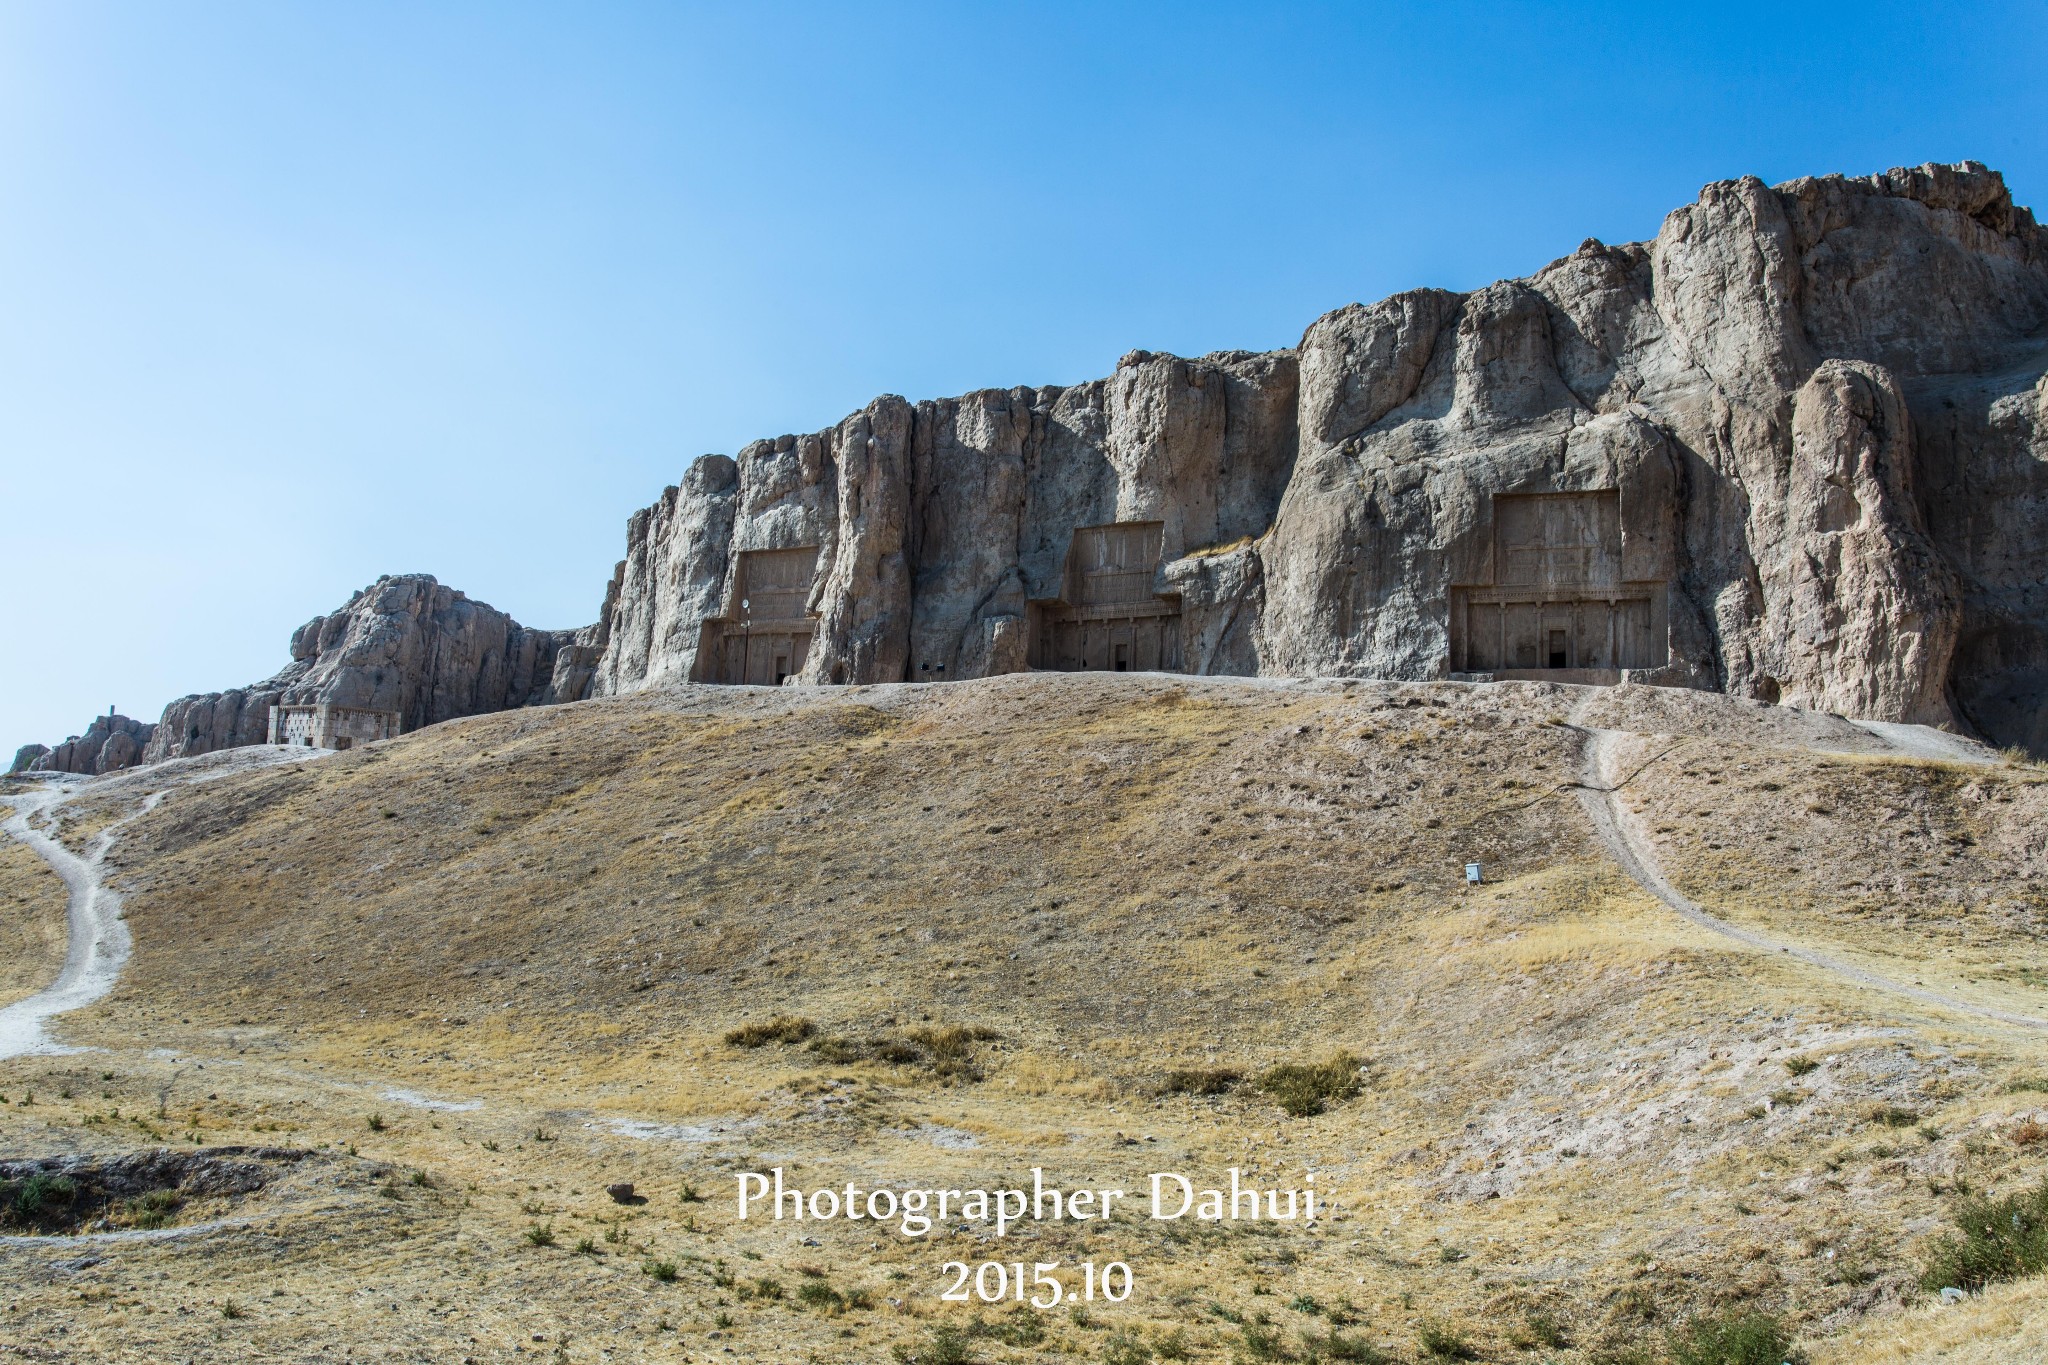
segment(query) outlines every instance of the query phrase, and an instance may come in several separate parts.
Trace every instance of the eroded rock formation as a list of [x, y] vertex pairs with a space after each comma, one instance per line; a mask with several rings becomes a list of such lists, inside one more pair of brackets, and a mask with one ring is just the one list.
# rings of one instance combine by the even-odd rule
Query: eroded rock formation
[[[1068, 387], [997, 390], [914, 404], [886, 396], [832, 428], [705, 458], [629, 524], [627, 554], [608, 591], [589, 691], [602, 696], [681, 680], [859, 682], [971, 677], [1037, 666], [1123, 667], [1117, 613], [1176, 612], [1178, 666], [1192, 672], [1438, 678], [1462, 671], [1650, 681], [1700, 687], [1869, 718], [1965, 725], [1995, 741], [2048, 749], [2048, 379], [2048, 240], [1994, 171], [1968, 163], [1767, 185], [1753, 177], [1709, 186], [1644, 245], [1586, 244], [1532, 276], [1464, 294], [1424, 289], [1317, 319], [1294, 350], [1184, 358], [1132, 352], [1110, 378]], [[743, 567], [750, 552], [814, 550], [800, 621], [755, 622]], [[1157, 561], [1134, 567], [1092, 529], [1118, 522], [1156, 536]], [[1056, 633], [1078, 621], [1080, 646]]]
[[72, 736], [53, 748], [33, 743], [18, 750], [10, 771], [62, 772], [93, 775], [116, 771], [139, 763], [156, 727], [113, 713], [94, 718], [83, 735]]
[[266, 742], [269, 708], [276, 703], [325, 703], [399, 712], [405, 731], [446, 719], [556, 700], [555, 671], [565, 646], [574, 646], [581, 632], [534, 630], [424, 574], [382, 577], [334, 613], [314, 618], [292, 634], [290, 664], [273, 677], [240, 689], [183, 697], [167, 706], [141, 759], [150, 762]]

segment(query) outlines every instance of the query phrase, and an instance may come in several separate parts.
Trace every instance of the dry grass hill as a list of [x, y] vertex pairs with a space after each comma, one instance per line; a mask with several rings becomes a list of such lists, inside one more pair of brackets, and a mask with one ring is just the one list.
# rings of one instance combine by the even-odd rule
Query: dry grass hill
[[[1918, 1288], [1922, 1263], [1963, 1196], [2029, 1187], [2048, 1143], [2048, 1016], [2048, 771], [2018, 762], [1929, 760], [1839, 718], [1661, 689], [1288, 682], [1073, 674], [835, 690], [691, 688], [460, 720], [340, 755], [238, 768], [218, 754], [80, 783], [55, 823], [72, 849], [168, 788], [107, 855], [135, 948], [111, 995], [50, 1025], [72, 1052], [0, 1060], [0, 1160], [78, 1154], [74, 1187], [120, 1235], [80, 1241], [54, 1223], [0, 1245], [0, 1358], [112, 1361], [1316, 1360], [1658, 1361], [1687, 1348], [1686, 1323], [1746, 1309], [1780, 1316], [1815, 1362], [2043, 1359], [2048, 1293], [2026, 1279], [1944, 1306]], [[1318, 1187], [1334, 1208], [1312, 1224], [1027, 1224], [1002, 1239], [970, 1219], [914, 1241], [863, 1224], [737, 1221], [736, 1173], [777, 1165], [803, 1184], [1016, 1186], [1142, 1187], [1153, 1170]], [[1051, 1312], [941, 1302], [945, 1261], [1128, 1262], [1129, 1301]], [[1676, 890], [1729, 924], [1849, 969], [1757, 947], [1683, 918], [1621, 870], [1581, 800], [1589, 734], [1614, 730], [1618, 804]], [[61, 958], [63, 888], [37, 858], [1, 847], [2, 1004], [33, 990]], [[1321, 1114], [1291, 1116], [1259, 1078], [1292, 1063], [1332, 1091]], [[169, 1148], [154, 1198], [114, 1159]]]

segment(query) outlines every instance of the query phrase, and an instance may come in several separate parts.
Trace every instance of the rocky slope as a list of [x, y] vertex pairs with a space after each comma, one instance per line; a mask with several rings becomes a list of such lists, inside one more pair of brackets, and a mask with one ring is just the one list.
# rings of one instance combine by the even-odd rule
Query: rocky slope
[[[1620, 734], [1624, 805], [1671, 883], [1728, 923], [1987, 1010], [2048, 1016], [2047, 768], [1915, 760], [1857, 724], [1678, 688], [1214, 679], [1038, 673], [943, 686], [650, 689], [629, 697], [471, 717], [346, 752], [257, 766], [211, 756], [85, 783], [53, 827], [76, 850], [127, 818], [107, 860], [136, 950], [111, 994], [51, 1023], [70, 1055], [0, 1058], [0, 1148], [18, 1159], [274, 1145], [385, 1165], [374, 1185], [290, 1207], [254, 1198], [219, 1232], [155, 1241], [8, 1247], [7, 1339], [31, 1359], [266, 1361], [538, 1359], [567, 1338], [569, 1360], [934, 1360], [934, 1328], [1016, 1323], [971, 1342], [984, 1365], [1140, 1359], [1133, 1332], [1162, 1359], [1445, 1360], [1423, 1336], [1456, 1332], [1477, 1360], [1587, 1365], [1666, 1361], [1665, 1338], [1696, 1312], [1781, 1312], [1816, 1365], [2038, 1363], [2048, 1301], [1939, 1303], [1918, 1286], [1930, 1244], [1970, 1192], [2032, 1189], [2048, 1137], [2048, 1036], [1710, 932], [1654, 899], [1620, 867], [1575, 791], [1595, 729]], [[1151, 1171], [1296, 1186], [1312, 1171], [1331, 1216], [1312, 1224], [1039, 1224], [998, 1237], [979, 1219], [909, 1240], [873, 1223], [738, 1221], [734, 1175], [774, 1165], [818, 1186], [994, 1188], [1028, 1181], [1142, 1190]], [[1130, 1300], [1047, 1314], [944, 1300], [950, 1259], [1130, 1265]], [[1360, 1093], [1293, 1116], [1246, 1076], [1350, 1053]], [[44, 871], [0, 859], [0, 908], [33, 925]], [[779, 1014], [811, 1021], [808, 1041], [726, 1040]], [[1924, 1311], [1948, 1339], [1914, 1354], [1896, 1344]]]
[[270, 678], [239, 689], [186, 696], [169, 704], [139, 760], [150, 763], [266, 741], [270, 705], [282, 702], [321, 702], [397, 711], [406, 730], [453, 718], [555, 700], [554, 669], [563, 646], [573, 641], [575, 632], [534, 630], [424, 574], [382, 577], [332, 614], [314, 618], [292, 634], [291, 664]]
[[1667, 586], [1669, 662], [1643, 677], [1864, 717], [1968, 726], [1996, 742], [2047, 749], [2048, 591], [2042, 587], [2048, 499], [2048, 239], [1994, 171], [1968, 163], [1767, 186], [1753, 177], [1710, 185], [1646, 243], [1610, 247], [1593, 240], [1533, 276], [1465, 294], [1423, 289], [1317, 319], [1294, 350], [1185, 359], [1133, 351], [1110, 378], [1064, 388], [1016, 388], [917, 403], [885, 396], [827, 431], [754, 442], [735, 459], [708, 455], [629, 524], [627, 554], [608, 592], [590, 692], [606, 696], [693, 677], [706, 619], [731, 615], [741, 551], [818, 546], [808, 605], [816, 630], [802, 682], [981, 676], [1024, 668], [1033, 604], [1055, 599], [1074, 529], [1113, 521], [1163, 524], [1155, 591], [1179, 600], [1189, 672], [1439, 678], [1449, 674], [1452, 586], [1493, 580], [1493, 495], [1617, 490], [1627, 574]]

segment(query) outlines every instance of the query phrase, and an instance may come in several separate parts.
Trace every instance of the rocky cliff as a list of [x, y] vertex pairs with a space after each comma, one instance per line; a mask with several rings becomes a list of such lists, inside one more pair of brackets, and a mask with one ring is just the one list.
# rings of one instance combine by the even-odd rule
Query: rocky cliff
[[[1586, 244], [1532, 276], [1465, 294], [1424, 289], [1318, 318], [1293, 350], [1180, 358], [1134, 351], [1110, 378], [1069, 387], [995, 390], [916, 404], [885, 396], [825, 432], [753, 442], [734, 459], [709, 455], [628, 524], [627, 556], [608, 590], [589, 691], [600, 696], [709, 675], [700, 655], [743, 610], [737, 566], [745, 552], [817, 548], [804, 606], [815, 630], [795, 680], [816, 683], [978, 676], [1029, 667], [1048, 613], [1072, 615], [1075, 531], [1116, 522], [1157, 526], [1152, 595], [1178, 609], [1179, 666], [1190, 672], [1437, 678], [1534, 666], [1560, 676], [1676, 683], [1868, 718], [1964, 725], [1995, 741], [2048, 749], [2048, 329], [2048, 239], [1994, 171], [1965, 163], [1768, 186], [1753, 178], [1710, 185], [1645, 244]], [[1583, 532], [1588, 553], [1607, 558], [1560, 615], [1540, 601], [1519, 656], [1506, 644], [1522, 552], [1537, 555], [1537, 582], [1577, 554], [1572, 518], [1618, 524]], [[1520, 495], [1551, 495], [1560, 512], [1530, 513]]]
[[182, 697], [167, 706], [140, 761], [153, 762], [266, 741], [270, 706], [278, 703], [323, 702], [399, 712], [405, 731], [452, 718], [556, 700], [554, 676], [559, 654], [576, 639], [577, 632], [534, 630], [424, 574], [382, 577], [334, 613], [314, 618], [292, 634], [291, 663], [273, 677], [240, 689]]
[[94, 718], [83, 735], [72, 736], [53, 748], [39, 744], [23, 745], [17, 752], [9, 772], [33, 771], [97, 774], [115, 771], [136, 764], [152, 737], [156, 726], [111, 713]]

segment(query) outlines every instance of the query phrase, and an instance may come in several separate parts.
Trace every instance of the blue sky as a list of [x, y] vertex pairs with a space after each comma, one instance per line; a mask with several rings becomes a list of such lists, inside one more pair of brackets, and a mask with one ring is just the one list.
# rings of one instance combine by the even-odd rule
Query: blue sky
[[536, 626], [592, 620], [629, 516], [703, 453], [830, 423], [882, 391], [917, 397], [1101, 376], [1131, 347], [1184, 352], [1291, 345], [1320, 312], [1421, 284], [1466, 288], [1530, 272], [1590, 236], [1640, 240], [1705, 183], [1977, 158], [2004, 170], [2019, 199], [2048, 210], [2048, 7], [2029, 5], [899, 5], [0, 3], [0, 642], [0, 744], [61, 740], [111, 703], [148, 720], [174, 695], [246, 684], [284, 664], [289, 631], [385, 572], [425, 571]]

